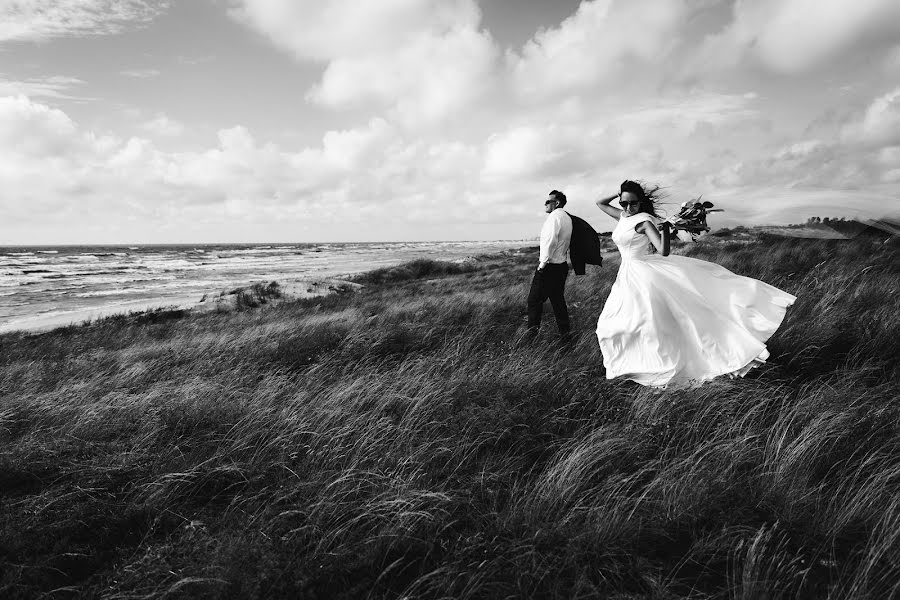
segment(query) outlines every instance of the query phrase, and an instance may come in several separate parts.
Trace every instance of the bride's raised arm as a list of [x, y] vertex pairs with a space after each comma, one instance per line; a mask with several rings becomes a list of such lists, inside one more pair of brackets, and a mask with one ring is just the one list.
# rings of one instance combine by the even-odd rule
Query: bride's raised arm
[[596, 201], [596, 205], [602, 210], [612, 217], [618, 220], [621, 216], [622, 210], [614, 208], [609, 204], [615, 199], [620, 197], [622, 193], [617, 193], [605, 198], [599, 199]]

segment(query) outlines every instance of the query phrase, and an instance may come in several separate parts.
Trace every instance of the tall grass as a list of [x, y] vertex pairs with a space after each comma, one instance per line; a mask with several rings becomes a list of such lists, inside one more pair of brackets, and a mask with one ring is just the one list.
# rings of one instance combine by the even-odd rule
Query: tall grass
[[38, 596], [268, 598], [499, 598], [887, 598], [900, 596], [900, 424], [896, 387], [900, 338], [900, 274], [896, 245], [873, 242], [763, 238], [744, 245], [714, 238], [678, 250], [783, 287], [799, 298], [770, 344], [771, 361], [742, 380], [715, 381], [696, 390], [659, 393], [605, 378], [592, 326], [615, 275], [616, 259], [568, 285], [576, 336], [574, 349], [559, 348], [551, 322], [533, 345], [522, 336], [532, 256], [501, 256], [472, 265], [413, 264], [371, 276], [362, 291], [233, 312], [117, 318], [36, 335], [0, 335], [0, 597]]

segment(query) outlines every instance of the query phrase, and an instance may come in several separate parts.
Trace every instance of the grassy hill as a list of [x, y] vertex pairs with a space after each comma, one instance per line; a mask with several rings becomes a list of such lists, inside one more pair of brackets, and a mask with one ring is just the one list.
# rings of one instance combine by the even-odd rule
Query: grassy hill
[[570, 277], [568, 293], [576, 335], [575, 348], [559, 348], [552, 316], [535, 344], [524, 342], [525, 300], [537, 251], [507, 252], [469, 265], [421, 261], [364, 275], [361, 291], [230, 312], [155, 311], [37, 334], [0, 335], [0, 597], [435, 598], [889, 598], [900, 594], [900, 406], [897, 389], [900, 348], [900, 264], [896, 240], [808, 240], [728, 232], [676, 250], [774, 284], [799, 297], [769, 345], [771, 361], [742, 380], [715, 381], [695, 390], [655, 393], [632, 383], [606, 380], [593, 329], [618, 267], [617, 257], [579, 278]]

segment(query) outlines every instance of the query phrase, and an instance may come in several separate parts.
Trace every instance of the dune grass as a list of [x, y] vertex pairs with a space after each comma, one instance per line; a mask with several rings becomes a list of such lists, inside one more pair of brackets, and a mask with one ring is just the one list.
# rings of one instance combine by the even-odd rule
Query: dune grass
[[368, 275], [361, 291], [224, 313], [160, 312], [154, 316], [116, 318], [40, 334], [0, 335], [0, 597], [195, 598], [887, 598], [900, 596], [900, 405], [896, 388], [900, 350], [900, 264], [896, 242], [808, 240], [756, 236], [747, 244], [722, 236], [676, 250], [777, 285], [799, 297], [770, 343], [771, 361], [742, 380], [713, 381], [699, 389], [656, 393], [631, 383], [606, 380], [592, 329], [619, 265], [616, 258], [567, 284], [576, 336], [573, 349], [558, 346], [551, 316], [535, 344], [524, 341], [525, 301], [536, 252], [502, 255], [467, 266], [423, 261]]

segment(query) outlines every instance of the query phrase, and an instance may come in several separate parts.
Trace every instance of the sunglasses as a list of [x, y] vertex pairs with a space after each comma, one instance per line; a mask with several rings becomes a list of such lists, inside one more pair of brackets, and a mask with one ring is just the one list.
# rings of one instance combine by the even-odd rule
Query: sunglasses
[[545, 206], [555, 202], [559, 202], [556, 200], [546, 200], [544, 204], [545, 204]]
[[619, 204], [624, 208], [625, 208], [632, 205], [636, 206], [640, 206], [640, 201], [635, 201], [627, 202], [623, 201]]

